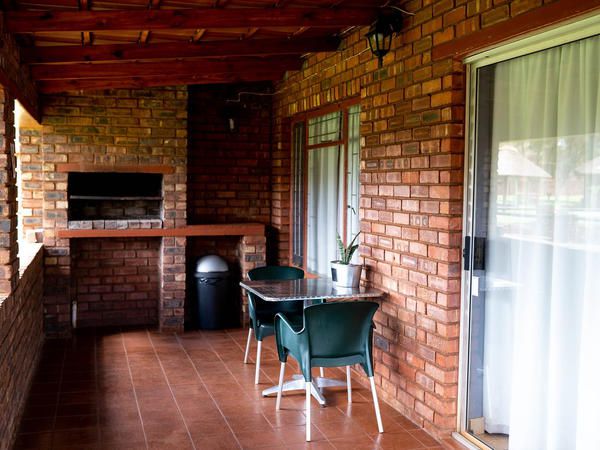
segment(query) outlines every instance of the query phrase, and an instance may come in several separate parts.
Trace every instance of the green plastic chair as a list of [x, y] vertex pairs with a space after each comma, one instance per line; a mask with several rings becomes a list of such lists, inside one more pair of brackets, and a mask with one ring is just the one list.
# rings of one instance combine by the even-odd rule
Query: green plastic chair
[[[302, 322], [303, 301], [275, 302], [268, 302], [248, 292], [250, 324], [244, 358], [244, 363], [247, 365], [251, 339], [253, 332], [257, 342], [256, 368], [255, 371], [255, 384], [259, 384], [260, 372], [260, 364], [262, 340], [266, 337], [274, 335], [274, 318], [277, 313], [284, 313], [293, 321]], [[247, 277], [251, 280], [285, 280], [300, 279], [304, 278], [304, 271], [298, 268], [287, 266], [265, 266], [250, 270]]]
[[298, 362], [305, 380], [306, 394], [306, 440], [310, 442], [310, 405], [312, 378], [311, 371], [312, 367], [336, 367], [347, 366], [348, 399], [351, 403], [350, 365], [360, 364], [369, 378], [370, 382], [379, 432], [383, 434], [383, 428], [373, 375], [372, 349], [373, 317], [379, 305], [375, 302], [358, 301], [354, 302], [343, 302], [325, 303], [308, 306], [304, 309], [304, 319], [302, 327], [282, 314], [277, 314], [275, 318], [275, 330], [278, 354], [281, 364], [276, 409], [280, 406], [284, 373], [288, 355], [292, 355]]

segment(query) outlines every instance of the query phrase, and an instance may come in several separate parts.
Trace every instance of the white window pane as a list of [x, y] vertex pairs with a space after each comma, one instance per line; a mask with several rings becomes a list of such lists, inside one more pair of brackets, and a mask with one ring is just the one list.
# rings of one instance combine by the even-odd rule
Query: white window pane
[[334, 141], [339, 141], [341, 137], [342, 126], [341, 125], [342, 113], [338, 111], [313, 118], [308, 121], [308, 145], [314, 145]]
[[[348, 126], [347, 176], [346, 180], [347, 186], [347, 225], [346, 242], [349, 243], [360, 230], [359, 210], [360, 172], [360, 108], [357, 104], [349, 109]], [[352, 263], [358, 263], [358, 251], [353, 256]]]

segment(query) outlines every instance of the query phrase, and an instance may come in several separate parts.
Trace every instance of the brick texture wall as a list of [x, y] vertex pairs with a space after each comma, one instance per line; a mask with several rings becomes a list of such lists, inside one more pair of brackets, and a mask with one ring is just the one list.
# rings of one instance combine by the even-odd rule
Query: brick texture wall
[[0, 387], [0, 450], [10, 449], [14, 441], [25, 404], [31, 381], [34, 375], [40, 356], [44, 338], [43, 325], [42, 287], [43, 279], [43, 259], [41, 247], [37, 245], [35, 255], [21, 276], [13, 293], [9, 296], [0, 300]]
[[158, 273], [160, 238], [134, 238], [122, 239], [112, 238], [110, 239], [77, 239], [70, 245], [73, 259], [73, 290], [78, 301], [77, 308], [77, 325], [82, 327], [116, 325], [156, 325], [158, 321], [159, 278]]
[[0, 207], [0, 295], [7, 296], [14, 292], [18, 278], [19, 272], [17, 216], [17, 207], [16, 167], [15, 148], [14, 105], [14, 100], [6, 90], [0, 89], [0, 111], [2, 115], [0, 119], [0, 197], [2, 203]]
[[32, 115], [36, 116], [39, 111], [39, 97], [29, 69], [21, 64], [21, 57], [19, 47], [13, 34], [6, 33], [4, 29], [4, 22], [0, 26], [0, 38], [3, 44], [0, 50], [0, 83], [4, 89], [10, 92], [12, 96], [17, 98]]
[[[160, 88], [131, 90], [127, 89], [75, 92], [44, 97], [42, 141], [43, 159], [43, 218], [46, 280], [45, 287], [45, 321], [48, 332], [55, 334], [68, 334], [70, 330], [70, 304], [74, 294], [71, 290], [71, 276], [73, 272], [71, 241], [57, 236], [57, 231], [68, 227], [67, 212], [67, 173], [58, 171], [56, 166], [61, 163], [74, 163], [133, 166], [142, 173], [145, 166], [174, 166], [175, 172], [163, 175], [163, 228], [169, 228], [186, 225], [187, 87]], [[159, 255], [160, 314], [159, 322], [162, 330], [180, 330], [183, 326], [183, 306], [185, 295], [185, 238], [164, 238], [161, 243]]]
[[365, 29], [355, 30], [344, 39], [339, 52], [310, 55], [301, 71], [291, 74], [278, 86], [274, 106], [274, 127], [272, 223], [279, 233], [279, 262], [288, 263], [289, 234], [290, 120], [294, 115], [353, 97], [361, 98], [361, 257], [368, 270], [368, 282], [386, 293], [376, 317], [377, 329], [375, 339], [376, 381], [385, 399], [434, 434], [445, 435], [455, 429], [457, 401], [462, 219], [465, 111], [465, 71], [462, 63], [448, 59], [433, 61], [431, 55], [434, 46], [480, 30], [551, 2], [524, 0], [507, 1], [453, 0], [428, 1], [412, 0], [401, 5], [415, 16], [406, 16], [402, 36], [394, 39], [392, 51], [386, 56], [381, 70], [366, 45]]
[[[239, 102], [227, 102], [228, 99], [238, 99], [239, 92], [251, 92], [266, 93], [272, 91], [269, 84], [230, 85], [191, 86], [189, 96], [189, 123], [188, 186], [189, 190], [188, 215], [190, 224], [241, 222], [257, 222], [268, 224], [270, 220], [270, 162], [271, 140], [271, 96], [241, 95]], [[228, 131], [227, 117], [234, 117], [236, 127], [235, 131]]]
[[20, 218], [22, 230], [24, 236], [36, 229], [41, 229], [43, 221], [43, 157], [41, 148], [42, 136], [41, 127], [35, 128], [20, 127], [18, 131], [19, 135], [19, 144], [16, 151], [19, 169], [21, 173], [21, 180], [20, 191], [21, 201], [19, 205]]
[[[271, 195], [271, 148], [272, 96], [239, 94], [245, 92], [270, 94], [272, 88], [270, 82], [229, 85], [191, 86], [189, 93], [188, 209], [188, 220], [189, 224], [245, 222], [257, 222], [268, 225], [270, 221]], [[226, 259], [235, 277], [241, 277], [251, 268], [256, 266], [255, 261], [244, 261], [258, 258], [259, 265], [264, 265], [266, 248], [264, 244], [258, 249], [263, 252], [257, 257], [254, 246], [246, 246], [244, 242], [252, 237], [225, 236], [216, 238], [196, 237], [187, 239], [188, 273], [193, 274], [196, 258], [209, 254], [217, 254]], [[195, 301], [195, 279], [191, 278], [188, 284], [188, 302]], [[229, 131], [227, 120], [231, 116], [235, 121], [235, 130]], [[188, 305], [187, 312], [194, 310]], [[193, 321], [188, 313], [188, 320]]]

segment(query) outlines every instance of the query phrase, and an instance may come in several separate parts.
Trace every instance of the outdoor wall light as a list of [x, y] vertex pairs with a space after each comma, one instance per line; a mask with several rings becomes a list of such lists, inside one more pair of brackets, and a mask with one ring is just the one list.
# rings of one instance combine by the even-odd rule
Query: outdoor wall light
[[394, 7], [388, 7], [381, 11], [376, 21], [371, 26], [365, 36], [368, 41], [370, 49], [373, 55], [377, 57], [379, 61], [379, 67], [382, 67], [384, 57], [390, 50], [393, 35], [400, 33], [402, 26], [402, 10]]

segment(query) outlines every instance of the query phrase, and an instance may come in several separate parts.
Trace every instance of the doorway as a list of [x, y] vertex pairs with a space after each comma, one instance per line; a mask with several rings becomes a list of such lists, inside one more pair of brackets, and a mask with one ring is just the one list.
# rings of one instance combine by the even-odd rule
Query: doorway
[[473, 62], [470, 67], [470, 122], [464, 255], [463, 354], [461, 384], [461, 431], [475, 443], [496, 449], [600, 448], [600, 439], [594, 424], [600, 423], [600, 388], [594, 380], [600, 368], [600, 354], [595, 347], [600, 337], [600, 158], [600, 38], [597, 26], [594, 34], [549, 47], [503, 54]]

